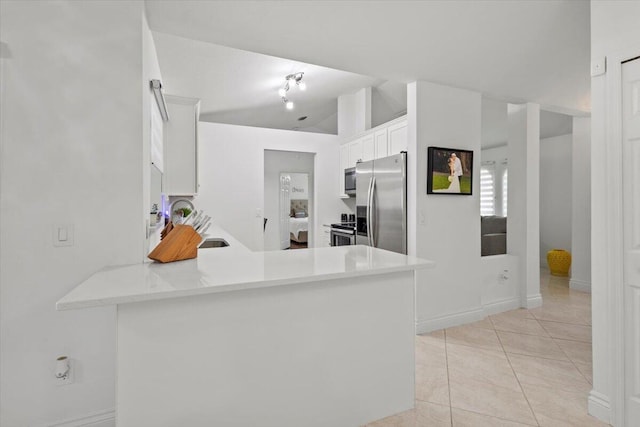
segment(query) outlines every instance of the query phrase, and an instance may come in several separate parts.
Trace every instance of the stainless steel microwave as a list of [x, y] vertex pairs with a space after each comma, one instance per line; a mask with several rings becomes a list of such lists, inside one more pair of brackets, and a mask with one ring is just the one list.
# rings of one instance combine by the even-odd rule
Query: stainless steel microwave
[[345, 184], [344, 189], [346, 194], [352, 197], [356, 197], [356, 167], [352, 168], [348, 168], [344, 170], [345, 174], [344, 181]]

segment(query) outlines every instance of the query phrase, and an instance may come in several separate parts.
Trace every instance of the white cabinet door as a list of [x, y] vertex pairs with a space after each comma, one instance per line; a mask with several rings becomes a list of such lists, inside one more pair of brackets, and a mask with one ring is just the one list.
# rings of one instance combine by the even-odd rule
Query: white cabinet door
[[345, 144], [340, 147], [340, 157], [339, 180], [340, 185], [339, 188], [339, 195], [345, 195], [345, 190], [344, 188], [345, 184], [345, 178], [344, 173], [345, 169], [350, 167], [349, 164], [349, 144]]
[[163, 178], [164, 182], [163, 191], [168, 195], [190, 195], [198, 193], [198, 162], [197, 158], [199, 101], [198, 99], [166, 95], [167, 108], [169, 113], [169, 121], [164, 123], [164, 171]]
[[367, 161], [372, 160], [376, 158], [375, 153], [375, 148], [374, 135], [370, 134], [362, 138], [362, 161]]
[[388, 156], [388, 147], [387, 128], [375, 132], [374, 136], [375, 150], [375, 158], [382, 158]]
[[388, 155], [392, 155], [400, 153], [402, 151], [407, 151], [407, 121], [399, 123], [393, 125], [388, 128], [388, 144], [389, 150]]
[[349, 144], [349, 167], [355, 167], [356, 163], [363, 160], [363, 143], [362, 138], [358, 140], [354, 141]]

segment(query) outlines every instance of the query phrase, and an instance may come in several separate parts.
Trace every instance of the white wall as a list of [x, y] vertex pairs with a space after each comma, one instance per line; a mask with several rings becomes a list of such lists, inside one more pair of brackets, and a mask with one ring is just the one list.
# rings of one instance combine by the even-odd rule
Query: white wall
[[547, 267], [546, 255], [550, 249], [562, 249], [572, 252], [572, 158], [573, 154], [572, 145], [572, 134], [540, 140], [540, 202], [539, 206], [540, 224], [540, 267]]
[[407, 97], [406, 84], [393, 81], [387, 81], [377, 86], [371, 88], [371, 128], [376, 127], [400, 116], [406, 114], [407, 102]]
[[[608, 237], [607, 224], [618, 219], [612, 215], [610, 195], [608, 185], [620, 172], [602, 167], [603, 159], [607, 159], [608, 147], [607, 133], [614, 124], [608, 122], [606, 74], [593, 77], [591, 81], [591, 190], [591, 218], [592, 278], [593, 389], [589, 398], [589, 413], [618, 425], [623, 422], [614, 409], [619, 406], [618, 379], [612, 370], [617, 356], [623, 350], [610, 345], [611, 338], [617, 329], [611, 319], [616, 314], [608, 301], [611, 290], [620, 287], [622, 283], [611, 283], [608, 276], [614, 273], [607, 270], [607, 257], [621, 242], [611, 241]], [[625, 51], [636, 55], [640, 54], [640, 27], [638, 23], [640, 15], [640, 2], [623, 2], [591, 1], [591, 60], [596, 60]]]
[[591, 169], [591, 119], [584, 117], [573, 117], [572, 152], [572, 239], [571, 244], [572, 260], [570, 288], [588, 292], [591, 292], [591, 212], [591, 179], [590, 175]]
[[[280, 212], [279, 199], [279, 193], [280, 187], [279, 182], [280, 174], [284, 172], [299, 173], [308, 173], [307, 188], [307, 195], [301, 197], [291, 193], [291, 199], [308, 198], [309, 217], [309, 247], [318, 242], [318, 236], [313, 235], [313, 226], [315, 219], [312, 214], [314, 210], [313, 196], [314, 178], [314, 154], [285, 151], [264, 150], [264, 217], [268, 219], [264, 235], [264, 250], [280, 250], [280, 231], [279, 216]], [[292, 187], [300, 184], [294, 184], [292, 177]]]
[[[478, 279], [480, 272], [480, 238], [479, 183], [481, 121], [481, 98], [480, 93], [419, 81], [408, 84], [408, 244], [409, 254], [436, 261], [435, 269], [417, 271], [417, 299], [416, 304], [418, 333], [479, 319], [484, 316], [481, 300], [482, 289]], [[427, 146], [450, 147], [475, 151], [473, 196], [426, 195]]]
[[[143, 178], [144, 146], [142, 118], [144, 108], [142, 92], [149, 85], [142, 75], [143, 47], [142, 26], [143, 4], [136, 1], [105, 2], [1, 1], [0, 6], [0, 39], [10, 53], [2, 57], [0, 159], [0, 273], [1, 407], [0, 424], [7, 427], [48, 425], [93, 414], [86, 422], [113, 417], [108, 413], [114, 407], [115, 308], [103, 308], [56, 312], [55, 302], [91, 274], [108, 265], [141, 262], [144, 245], [144, 216]], [[52, 373], [56, 357], [63, 354], [70, 357], [74, 366], [75, 384], [58, 387]], [[53, 226], [57, 223], [73, 224], [75, 246], [58, 248], [52, 245]]]
[[339, 136], [201, 122], [199, 122], [199, 132], [200, 192], [195, 202], [198, 207], [210, 213], [214, 222], [222, 227], [252, 250], [259, 251], [264, 247], [263, 221], [264, 197], [264, 150], [292, 151], [315, 153], [314, 176], [314, 191], [316, 203], [313, 214], [316, 219], [314, 236], [322, 236], [321, 224], [339, 221], [341, 211], [344, 211], [344, 203], [337, 197], [339, 190]]

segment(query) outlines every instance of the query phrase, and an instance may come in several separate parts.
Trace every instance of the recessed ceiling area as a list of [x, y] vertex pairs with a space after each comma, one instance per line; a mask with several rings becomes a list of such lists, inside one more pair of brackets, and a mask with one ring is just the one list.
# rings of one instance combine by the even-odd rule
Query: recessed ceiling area
[[[482, 128], [481, 145], [482, 149], [487, 149], [506, 145], [508, 137], [508, 103], [490, 98], [482, 97]], [[540, 139], [544, 139], [569, 134], [573, 132], [573, 117], [568, 115], [544, 110], [540, 110]]]
[[[197, 98], [201, 99], [200, 120], [230, 124], [337, 134], [337, 96], [355, 92], [364, 87], [372, 87], [372, 121], [374, 126], [389, 120], [406, 111], [406, 85], [381, 79], [241, 50], [153, 31], [153, 36], [163, 79], [163, 85], [167, 94]], [[285, 75], [304, 72], [305, 92], [294, 86], [287, 93], [287, 98], [295, 104], [292, 110], [287, 110], [277, 91], [285, 85]], [[297, 120], [306, 115], [304, 121]]]

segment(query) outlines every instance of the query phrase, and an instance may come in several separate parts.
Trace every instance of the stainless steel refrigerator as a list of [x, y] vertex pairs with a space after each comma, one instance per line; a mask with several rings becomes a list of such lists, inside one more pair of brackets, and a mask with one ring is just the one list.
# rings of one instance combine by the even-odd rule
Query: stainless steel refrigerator
[[407, 227], [406, 190], [407, 186], [406, 165], [406, 152], [399, 154], [366, 162], [356, 163], [356, 244], [363, 244], [404, 254], [407, 254]]

